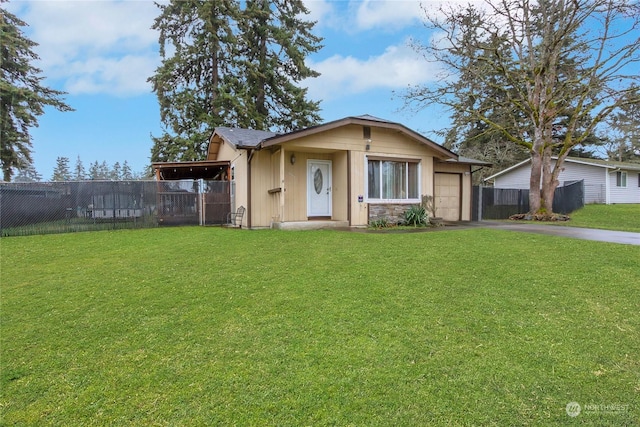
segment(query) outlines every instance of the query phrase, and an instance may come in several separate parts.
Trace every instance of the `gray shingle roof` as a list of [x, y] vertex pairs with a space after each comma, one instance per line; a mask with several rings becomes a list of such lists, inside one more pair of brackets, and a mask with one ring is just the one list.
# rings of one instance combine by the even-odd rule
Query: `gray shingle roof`
[[237, 147], [256, 147], [264, 140], [278, 135], [277, 133], [266, 131], [248, 129], [221, 127], [215, 127], [215, 133], [219, 135], [228, 142]]

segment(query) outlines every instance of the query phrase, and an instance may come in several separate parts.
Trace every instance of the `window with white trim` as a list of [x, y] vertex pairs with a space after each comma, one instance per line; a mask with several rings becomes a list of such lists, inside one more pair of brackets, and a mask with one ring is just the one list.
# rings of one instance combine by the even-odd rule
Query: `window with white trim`
[[368, 170], [367, 189], [367, 195], [369, 200], [392, 201], [419, 201], [419, 163], [416, 161], [367, 159]]
[[616, 172], [616, 186], [619, 187], [627, 187], [627, 172]]

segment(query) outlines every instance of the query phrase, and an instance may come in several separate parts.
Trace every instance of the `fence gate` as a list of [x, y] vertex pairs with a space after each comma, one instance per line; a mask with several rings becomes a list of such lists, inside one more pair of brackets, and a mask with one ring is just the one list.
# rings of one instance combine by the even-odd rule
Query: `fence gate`
[[230, 187], [228, 181], [190, 180], [179, 180], [175, 181], [158, 181], [158, 221], [160, 225], [207, 225], [224, 224], [230, 209]]

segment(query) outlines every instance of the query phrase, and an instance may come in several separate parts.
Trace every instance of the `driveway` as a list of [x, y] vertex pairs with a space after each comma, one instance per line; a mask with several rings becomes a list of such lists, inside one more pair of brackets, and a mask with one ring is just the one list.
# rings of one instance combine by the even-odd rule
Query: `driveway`
[[566, 237], [581, 239], [633, 245], [640, 245], [640, 233], [604, 230], [551, 225], [536, 224], [521, 222], [480, 221], [466, 224], [472, 226], [501, 229], [505, 230], [552, 235]]

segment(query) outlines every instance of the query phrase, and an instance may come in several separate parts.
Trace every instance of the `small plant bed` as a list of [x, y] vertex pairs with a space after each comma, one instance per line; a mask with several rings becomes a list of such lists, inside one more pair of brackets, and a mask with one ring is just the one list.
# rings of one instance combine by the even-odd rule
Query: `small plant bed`
[[547, 222], [568, 221], [571, 219], [568, 215], [552, 213], [538, 213], [534, 214], [528, 213], [523, 214], [518, 214], [512, 215], [508, 218], [511, 220], [539, 221]]

